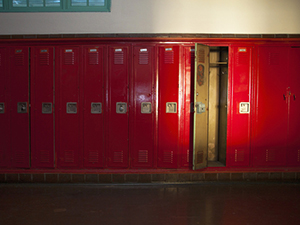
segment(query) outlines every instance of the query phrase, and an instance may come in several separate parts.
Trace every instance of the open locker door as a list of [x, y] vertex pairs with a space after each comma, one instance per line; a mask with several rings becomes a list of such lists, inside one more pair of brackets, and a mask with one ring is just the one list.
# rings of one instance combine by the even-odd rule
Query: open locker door
[[193, 149], [193, 170], [201, 169], [207, 167], [208, 147], [208, 104], [209, 70], [209, 57], [210, 51], [209, 46], [204, 45], [195, 43], [195, 63], [194, 100], [194, 118]]

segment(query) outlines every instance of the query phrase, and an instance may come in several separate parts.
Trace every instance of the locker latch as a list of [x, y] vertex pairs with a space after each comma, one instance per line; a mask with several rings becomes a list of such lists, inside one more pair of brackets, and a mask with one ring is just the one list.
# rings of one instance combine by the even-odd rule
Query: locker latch
[[152, 108], [152, 104], [149, 102], [142, 102], [141, 105], [141, 113], [143, 114], [147, 114], [151, 113], [152, 109], [150, 108]]
[[17, 112], [20, 113], [27, 113], [27, 102], [18, 102], [17, 105]]
[[196, 105], [196, 112], [197, 114], [201, 114], [205, 112], [206, 111], [205, 106], [205, 104], [201, 102], [197, 102]]
[[76, 114], [77, 112], [77, 103], [75, 102], [68, 102], [67, 105], [67, 113], [70, 114]]
[[177, 113], [177, 103], [175, 102], [167, 102], [166, 105], [166, 113]]
[[3, 114], [5, 109], [5, 104], [4, 103], [0, 103], [0, 113]]
[[102, 112], [102, 103], [98, 102], [92, 102], [91, 105], [91, 113], [94, 114], [101, 114]]
[[116, 113], [120, 114], [124, 114], [127, 113], [127, 103], [123, 102], [117, 102], [116, 105]]
[[52, 103], [47, 102], [43, 102], [42, 105], [42, 114], [51, 114], [52, 112]]
[[248, 102], [240, 102], [239, 105], [239, 113], [244, 114], [249, 114], [250, 112], [250, 103]]

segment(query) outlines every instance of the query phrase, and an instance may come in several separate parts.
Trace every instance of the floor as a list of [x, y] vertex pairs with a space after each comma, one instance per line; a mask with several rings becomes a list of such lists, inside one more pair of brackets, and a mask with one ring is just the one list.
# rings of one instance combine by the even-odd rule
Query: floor
[[287, 225], [300, 224], [300, 183], [266, 182], [204, 182], [193, 184], [140, 184], [106, 185], [66, 184], [0, 184], [0, 224], [7, 225], [15, 224], [30, 225], [75, 225], [79, 224], [90, 225], [94, 224], [115, 225], [170, 225], [212, 224], [221, 225], [236, 225], [251, 224], [258, 225], [263, 224], [280, 225], [289, 224]]

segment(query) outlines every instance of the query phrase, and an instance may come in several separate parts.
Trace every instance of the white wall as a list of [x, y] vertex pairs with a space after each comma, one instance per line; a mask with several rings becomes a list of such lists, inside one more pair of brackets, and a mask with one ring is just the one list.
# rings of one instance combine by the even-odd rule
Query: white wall
[[107, 13], [0, 13], [0, 34], [56, 34], [79, 33], [300, 33], [300, 0], [112, 0], [111, 12]]

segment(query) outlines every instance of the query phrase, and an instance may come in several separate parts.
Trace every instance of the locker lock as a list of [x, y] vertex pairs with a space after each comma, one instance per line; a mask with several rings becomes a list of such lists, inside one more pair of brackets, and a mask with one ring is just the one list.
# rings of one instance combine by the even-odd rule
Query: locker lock
[[20, 113], [27, 113], [27, 102], [18, 102], [17, 105], [17, 112]]
[[4, 103], [0, 103], [0, 113], [2, 113], [3, 115], [4, 111]]

